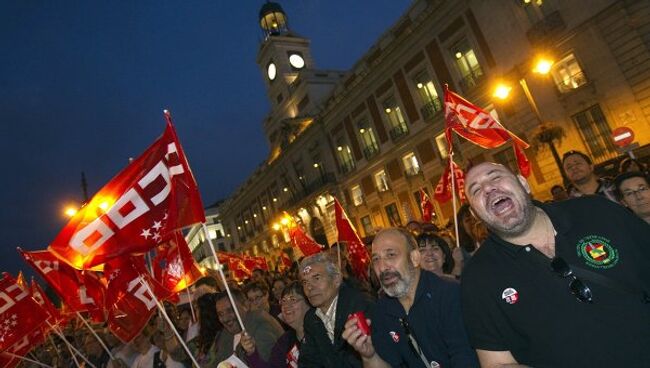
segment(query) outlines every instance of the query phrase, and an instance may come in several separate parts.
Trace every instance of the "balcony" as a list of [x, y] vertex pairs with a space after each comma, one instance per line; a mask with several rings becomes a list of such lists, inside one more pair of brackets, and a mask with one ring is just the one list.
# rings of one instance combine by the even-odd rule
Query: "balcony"
[[395, 141], [408, 134], [408, 129], [405, 123], [401, 123], [390, 130], [390, 135], [392, 140]]
[[427, 120], [432, 121], [434, 116], [439, 112], [442, 111], [443, 106], [441, 100], [436, 97], [422, 106], [420, 110], [423, 120]]
[[418, 166], [413, 166], [415, 167], [410, 167], [406, 168], [405, 172], [405, 176], [408, 177], [413, 177], [418, 175], [422, 173], [422, 171], [420, 167]]
[[463, 91], [466, 93], [472, 90], [484, 80], [484, 74], [480, 66], [481, 65], [476, 65], [469, 73], [463, 76], [459, 83]]
[[375, 145], [370, 146], [364, 147], [363, 151], [364, 157], [368, 160], [375, 156], [379, 153], [379, 150], [377, 146]]
[[566, 25], [559, 11], [554, 11], [546, 16], [541, 20], [536, 23], [527, 31], [526, 36], [532, 45], [537, 45], [545, 43], [565, 29]]
[[355, 167], [354, 162], [350, 160], [346, 161], [343, 161], [339, 166], [340, 171], [343, 175], [344, 174], [351, 172]]

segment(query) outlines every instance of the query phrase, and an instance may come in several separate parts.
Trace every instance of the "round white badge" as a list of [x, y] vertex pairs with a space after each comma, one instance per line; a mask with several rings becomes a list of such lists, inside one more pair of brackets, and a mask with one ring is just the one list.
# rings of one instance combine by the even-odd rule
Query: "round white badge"
[[517, 303], [517, 302], [519, 298], [518, 292], [513, 288], [508, 288], [504, 289], [502, 293], [502, 299], [507, 303], [512, 305], [513, 304]]

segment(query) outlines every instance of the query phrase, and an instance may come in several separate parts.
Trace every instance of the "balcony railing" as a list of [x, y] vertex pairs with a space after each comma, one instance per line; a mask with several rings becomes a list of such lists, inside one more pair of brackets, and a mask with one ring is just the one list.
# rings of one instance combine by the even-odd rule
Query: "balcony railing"
[[405, 123], [401, 123], [390, 130], [390, 135], [392, 140], [394, 141], [404, 136], [408, 133], [408, 129]]
[[436, 97], [422, 106], [420, 110], [423, 120], [432, 120], [434, 115], [438, 112], [442, 110], [443, 107], [440, 99]]
[[355, 167], [354, 162], [350, 160], [346, 161], [343, 161], [340, 165], [339, 167], [342, 174], [348, 173], [348, 172], [352, 171]]
[[364, 147], [363, 151], [364, 157], [368, 160], [375, 156], [379, 151], [378, 147], [375, 145], [370, 146]]
[[463, 76], [460, 82], [461, 87], [464, 92], [467, 92], [471, 90], [482, 82], [484, 78], [484, 74], [480, 66], [476, 65], [468, 74]]

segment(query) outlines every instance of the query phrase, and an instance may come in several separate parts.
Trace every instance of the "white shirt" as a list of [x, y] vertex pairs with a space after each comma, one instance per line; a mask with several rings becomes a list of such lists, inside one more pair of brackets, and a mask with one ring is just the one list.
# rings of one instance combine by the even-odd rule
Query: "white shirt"
[[336, 311], [338, 299], [338, 294], [334, 299], [331, 304], [328, 308], [326, 313], [323, 313], [320, 308], [317, 308], [315, 314], [322, 320], [327, 332], [329, 338], [332, 343], [334, 342], [334, 333], [336, 317]]

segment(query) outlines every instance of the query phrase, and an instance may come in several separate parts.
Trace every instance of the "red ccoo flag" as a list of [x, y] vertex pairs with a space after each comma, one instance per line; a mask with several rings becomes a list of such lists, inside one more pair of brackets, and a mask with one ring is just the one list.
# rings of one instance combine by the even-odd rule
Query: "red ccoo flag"
[[154, 247], [173, 231], [188, 225], [205, 221], [204, 214], [197, 186], [168, 114], [166, 112], [167, 124], [164, 133], [139, 157], [130, 164], [99, 191], [69, 222], [50, 245], [49, 250], [74, 267], [80, 269], [88, 269], [125, 254], [146, 252]]
[[307, 256], [318, 253], [323, 249], [314, 239], [312, 239], [309, 235], [305, 233], [299, 225], [293, 222], [290, 226], [289, 232], [291, 240], [292, 246], [300, 249], [304, 256]]
[[434, 215], [434, 209], [433, 204], [430, 199], [430, 198], [423, 188], [420, 188], [420, 205], [422, 213], [422, 222], [429, 223], [431, 222]]
[[[438, 202], [443, 203], [448, 201], [452, 198], [451, 185], [451, 181], [452, 177], [449, 164], [447, 164], [435, 189], [434, 197]], [[452, 160], [452, 164], [454, 171], [454, 184], [457, 195], [461, 202], [466, 200], [464, 188], [464, 172]]]
[[[141, 332], [153, 314], [158, 302], [171, 296], [172, 294], [152, 278], [146, 270], [143, 256], [118, 257], [106, 264], [105, 273], [108, 280], [108, 285], [106, 297], [106, 304], [108, 311], [108, 327], [113, 334], [124, 342], [129, 342]], [[145, 283], [149, 286], [155, 295], [151, 294]]]
[[36, 330], [38, 330], [48, 317], [46, 312], [35, 300], [30, 297], [29, 291], [21, 288], [13, 277], [7, 273], [3, 273], [3, 277], [0, 280], [0, 296], [2, 299], [2, 304], [0, 307], [0, 351], [4, 351], [11, 348]]
[[174, 293], [177, 293], [190, 286], [201, 278], [203, 274], [196, 263], [183, 236], [180, 232], [174, 232], [171, 239], [167, 242], [158, 246], [157, 254], [153, 261], [153, 273], [156, 280], [166, 289]]
[[31, 284], [31, 292], [32, 298], [49, 314], [48, 322], [53, 325], [57, 324], [58, 322], [63, 320], [63, 319], [59, 311], [56, 307], [39, 286], [32, 277]]
[[523, 151], [523, 149], [530, 147], [527, 143], [505, 128], [493, 117], [487, 112], [466, 100], [459, 95], [451, 91], [445, 85], [445, 107], [446, 127], [445, 132], [451, 152], [452, 147], [451, 132], [453, 131], [473, 143], [483, 148], [489, 149], [499, 147], [509, 141], [512, 141], [521, 174], [526, 177], [530, 174], [530, 164]]
[[60, 260], [47, 250], [37, 251], [24, 251], [19, 248], [19, 252], [29, 265], [33, 267], [54, 290], [71, 311], [76, 312], [90, 312], [94, 321], [100, 322], [104, 322], [104, 299], [105, 287], [91, 271], [82, 272], [73, 268]]
[[370, 259], [367, 250], [337, 199], [335, 197], [335, 211], [336, 225], [338, 232], [338, 242], [343, 242], [347, 243], [351, 267], [354, 273], [357, 278], [364, 280], [368, 278], [368, 268], [370, 263]]

